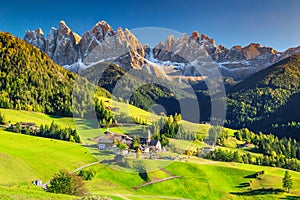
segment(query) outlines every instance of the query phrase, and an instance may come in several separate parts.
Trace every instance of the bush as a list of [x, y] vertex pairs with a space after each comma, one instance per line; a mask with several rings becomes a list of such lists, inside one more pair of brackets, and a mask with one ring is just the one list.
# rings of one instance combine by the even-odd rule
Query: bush
[[90, 169], [86, 170], [80, 170], [79, 175], [80, 176], [81, 176], [83, 180], [87, 181], [88, 180], [92, 180], [95, 176], [96, 172], [94, 171], [96, 170]]
[[68, 172], [65, 170], [61, 170], [59, 173], [55, 174], [51, 180], [49, 185], [47, 185], [48, 192], [66, 194], [73, 195], [82, 196], [86, 194], [87, 193], [87, 189], [85, 188], [84, 183], [81, 177], [82, 176], [77, 176], [76, 174], [72, 174]]

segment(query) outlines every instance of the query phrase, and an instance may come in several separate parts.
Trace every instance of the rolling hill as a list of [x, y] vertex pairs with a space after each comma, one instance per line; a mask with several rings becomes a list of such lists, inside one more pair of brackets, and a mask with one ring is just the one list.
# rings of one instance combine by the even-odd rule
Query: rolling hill
[[[284, 193], [271, 188], [280, 188], [282, 178], [284, 173], [283, 169], [234, 163], [229, 163], [210, 161], [195, 158], [191, 158], [183, 162], [176, 161], [165, 165], [163, 160], [143, 160], [144, 164], [147, 168], [157, 168], [147, 173], [151, 180], [155, 180], [169, 177], [169, 174], [183, 177], [142, 187], [136, 190], [133, 188], [146, 182], [136, 173], [129, 172], [123, 167], [115, 168], [105, 164], [98, 164], [88, 168], [93, 168], [96, 172], [96, 176], [93, 180], [85, 182], [91, 195], [96, 196], [107, 196], [113, 199], [137, 199], [144, 198], [167, 199], [194, 199], [205, 198], [218, 199], [222, 198], [227, 199], [267, 199], [290, 198], [299, 196], [300, 176], [298, 172], [290, 171], [295, 185], [290, 194]], [[1, 130], [0, 133], [0, 171], [1, 175], [0, 186], [0, 199], [70, 199], [76, 198], [70, 196], [50, 194], [35, 186], [31, 185], [31, 181], [37, 179], [42, 179], [44, 183], [49, 180], [53, 174], [63, 168], [71, 171], [88, 163], [95, 162], [95, 157], [84, 147], [78, 144], [6, 132]], [[261, 179], [255, 179], [252, 175], [261, 170], [265, 172]], [[248, 186], [249, 180], [253, 180], [253, 184]], [[162, 171], [160, 166], [164, 166]]]
[[153, 109], [158, 114], [163, 111], [160, 109], [155, 109], [152, 105], [158, 104], [163, 106], [166, 115], [173, 115], [181, 112], [180, 107], [179, 100], [183, 101], [185, 99], [193, 98], [193, 94], [190, 93], [189, 88], [190, 86], [183, 83], [179, 85], [176, 81], [166, 80], [153, 76], [143, 70], [138, 70], [134, 69], [126, 70], [114, 64], [106, 62], [101, 62], [84, 69], [79, 72], [80, 76], [87, 78], [91, 82], [107, 90], [113, 94], [115, 98], [120, 99], [120, 98], [136, 106], [145, 110]]
[[[255, 131], [261, 131], [265, 132], [271, 129], [270, 128], [271, 124], [279, 124], [286, 123], [290, 120], [300, 121], [296, 111], [292, 109], [292, 107], [298, 105], [299, 94], [300, 90], [300, 55], [294, 55], [279, 62], [251, 76], [250, 77], [229, 89], [228, 96], [228, 107], [227, 118], [228, 122], [227, 125], [233, 128], [238, 128], [247, 127]], [[291, 133], [281, 133], [280, 136], [290, 136], [299, 138], [299, 136]]]
[[[72, 112], [77, 112], [72, 106], [72, 101], [77, 104], [76, 99], [72, 98], [72, 93], [77, 75], [56, 64], [50, 59], [48, 55], [42, 52], [37, 48], [32, 46], [8, 33], [0, 32], [0, 86], [1, 90], [0, 95], [0, 107], [3, 108], [17, 109], [41, 112], [62, 116], [72, 116]], [[80, 82], [78, 89], [80, 91], [85, 91], [93, 86], [87, 80], [79, 78]], [[106, 96], [110, 95], [106, 90], [97, 88], [99, 94]]]

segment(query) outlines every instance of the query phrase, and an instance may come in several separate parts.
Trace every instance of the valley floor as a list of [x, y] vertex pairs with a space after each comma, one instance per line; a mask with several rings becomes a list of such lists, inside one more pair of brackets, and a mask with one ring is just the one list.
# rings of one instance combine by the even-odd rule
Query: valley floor
[[[105, 159], [112, 159], [111, 155], [98, 151], [94, 145], [86, 147], [80, 144], [14, 133], [0, 129], [0, 199], [75, 199], [79, 197], [53, 194], [46, 192], [40, 187], [35, 186], [30, 182], [41, 179], [44, 183], [49, 181], [53, 175], [63, 168], [70, 172], [83, 166], [96, 170], [96, 176], [91, 180], [85, 182], [91, 196], [101, 196], [116, 199], [220, 199], [300, 199], [300, 172], [290, 171], [294, 185], [290, 193], [281, 192], [283, 174], [286, 170], [278, 168], [227, 162], [218, 162], [190, 156], [180, 161], [142, 159], [140, 161], [146, 168], [148, 179], [154, 183], [146, 185], [147, 181], [138, 172], [113, 162], [103, 164], [98, 161]], [[40, 123], [51, 122], [51, 117], [49, 116], [26, 112], [24, 116], [33, 121], [39, 117]], [[72, 119], [65, 118], [57, 121], [62, 125], [71, 124]], [[184, 142], [175, 140], [173, 144], [184, 147]], [[254, 177], [256, 173], [263, 170], [264, 174], [258, 178]], [[195, 148], [202, 145], [197, 142], [193, 144]], [[93, 136], [86, 133], [85, 140]], [[17, 111], [9, 115], [18, 115]], [[18, 121], [25, 120], [19, 116]], [[173, 176], [178, 178], [168, 179]], [[87, 166], [91, 163], [95, 165]]]

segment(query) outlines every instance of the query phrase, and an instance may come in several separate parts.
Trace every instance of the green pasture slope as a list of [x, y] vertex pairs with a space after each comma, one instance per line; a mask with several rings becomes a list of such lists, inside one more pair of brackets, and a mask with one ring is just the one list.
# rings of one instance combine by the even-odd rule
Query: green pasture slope
[[[177, 199], [262, 199], [266, 200], [271, 199], [300, 199], [300, 173], [291, 171], [294, 186], [290, 194], [278, 192], [270, 188], [281, 188], [281, 181], [285, 170], [283, 169], [234, 163], [217, 162], [193, 158], [183, 162], [177, 161], [167, 165], [161, 160], [143, 160], [144, 165], [152, 171], [147, 173], [150, 180], [156, 180], [168, 177], [170, 176], [158, 168], [162, 167], [173, 175], [183, 177], [178, 179], [174, 179], [146, 186], [136, 190], [132, 188], [145, 183], [138, 173], [130, 173], [121, 167], [112, 167], [101, 164], [92, 167], [98, 172], [96, 176], [93, 180], [85, 182], [92, 196], [93, 195], [107, 196], [113, 199]], [[33, 186], [30, 182], [36, 179], [40, 179], [44, 182], [49, 181], [52, 176], [61, 169], [66, 169], [71, 171], [83, 165], [97, 161], [96, 157], [99, 151], [91, 151], [79, 144], [56, 140], [13, 133], [0, 129], [0, 199], [73, 199], [77, 197], [65, 195], [57, 195], [44, 192], [41, 188]], [[68, 126], [74, 127], [74, 123], [72, 118], [60, 118], [39, 113], [24, 111], [1, 109], [0, 110], [6, 117], [7, 121], [14, 123], [20, 121], [30, 121], [40, 124], [49, 124], [53, 121], [63, 127]], [[99, 134], [93, 129], [82, 125], [80, 130], [85, 130], [86, 136], [79, 132], [85, 141]], [[126, 133], [141, 130], [141, 126], [135, 126], [133, 127], [126, 127], [112, 128], [113, 131]], [[251, 177], [257, 172], [264, 170], [265, 174], [259, 180]], [[186, 146], [185, 141], [171, 140], [175, 145], [183, 148]], [[193, 148], [200, 147], [204, 144], [193, 142]], [[248, 186], [249, 180], [253, 180], [252, 186]], [[203, 131], [209, 129], [203, 125]], [[145, 112], [140, 114], [145, 117]], [[135, 110], [135, 114], [140, 113]], [[153, 171], [154, 168], [158, 169]]]
[[[283, 175], [285, 170], [276, 168], [258, 166], [233, 163], [228, 163], [209, 161], [205, 161], [198, 159], [193, 159], [188, 162], [174, 162], [164, 167], [167, 170], [173, 175], [182, 176], [181, 178], [146, 186], [136, 190], [132, 188], [146, 182], [136, 173], [129, 173], [122, 169], [118, 170], [102, 164], [97, 165], [92, 167], [97, 171], [96, 177], [91, 181], [87, 181], [86, 184], [90, 191], [91, 195], [109, 196], [113, 199], [136, 199], [154, 197], [154, 199], [178, 198], [193, 199], [267, 199], [292, 198], [289, 196], [300, 196], [300, 173], [290, 171], [294, 181], [294, 187], [290, 194], [284, 193], [275, 194], [273, 190], [262, 190], [262, 188], [280, 188]], [[0, 130], [0, 199], [40, 199], [67, 199], [71, 196], [58, 196], [44, 192], [29, 183], [33, 180], [41, 178], [44, 182], [49, 180], [53, 174], [62, 169], [72, 170], [87, 163], [95, 162], [95, 158], [82, 145], [67, 142], [12, 133]], [[148, 176], [153, 180], [164, 178], [170, 176], [158, 169], [166, 161], [156, 160], [143, 161], [146, 166], [158, 166], [156, 171], [149, 172]], [[260, 181], [253, 178], [246, 178], [261, 170], [265, 170], [265, 174]], [[252, 179], [255, 183], [250, 187], [245, 185]]]
[[93, 156], [89, 154], [86, 148], [79, 144], [57, 140], [50, 139], [7, 132], [0, 129], [0, 173], [1, 171], [0, 185], [14, 185], [18, 186], [27, 185], [27, 183], [40, 178], [44, 182], [49, 180], [53, 174], [57, 172], [61, 169], [72, 170], [86, 164], [97, 161]]
[[51, 124], [53, 120], [54, 122], [62, 127], [74, 127], [74, 123], [73, 118], [69, 117], [60, 117], [47, 115], [42, 113], [26, 111], [18, 110], [6, 109], [0, 108], [0, 112], [5, 115], [6, 119], [6, 121], [11, 123], [12, 124], [16, 123], [17, 122], [33, 122], [37, 124], [37, 125], [46, 124]]
[[[97, 176], [91, 181], [87, 182], [87, 186], [92, 194], [104, 195], [107, 194], [121, 195], [129, 199], [146, 199], [150, 198], [157, 199], [262, 199], [266, 200], [279, 199], [296, 199], [300, 198], [300, 173], [290, 171], [294, 182], [294, 187], [290, 193], [279, 192], [275, 190], [281, 187], [281, 181], [285, 170], [276, 168], [249, 165], [233, 163], [213, 162], [208, 162], [174, 162], [164, 168], [172, 174], [183, 178], [174, 179], [163, 182], [157, 183], [143, 187], [137, 190], [133, 189], [136, 186], [141, 185], [145, 181], [136, 173], [130, 173], [115, 169], [104, 165], [100, 165], [91, 167], [97, 171]], [[164, 178], [168, 176], [159, 170], [150, 172], [148, 175], [153, 180]], [[259, 180], [252, 177], [256, 172], [264, 170], [265, 174]], [[147, 161], [150, 162], [155, 162], [155, 165], [159, 165], [159, 162], [165, 161]], [[249, 180], [253, 180], [253, 184], [248, 186]]]

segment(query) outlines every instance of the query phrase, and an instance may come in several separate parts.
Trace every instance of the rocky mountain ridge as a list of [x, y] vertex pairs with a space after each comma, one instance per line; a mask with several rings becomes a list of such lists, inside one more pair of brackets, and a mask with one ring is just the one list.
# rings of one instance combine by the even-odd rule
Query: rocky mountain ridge
[[[198, 54], [201, 50], [206, 56], [210, 58], [211, 62], [217, 64], [223, 76], [228, 76], [237, 79], [243, 79], [256, 72], [266, 68], [276, 62], [295, 54], [300, 53], [300, 47], [291, 48], [283, 52], [279, 52], [270, 47], [266, 47], [256, 43], [252, 43], [245, 47], [239, 46], [235, 46], [229, 49], [221, 45], [216, 46], [215, 41], [204, 34], [199, 34], [196, 30], [188, 38], [186, 34], [183, 34], [181, 38], [174, 38], [171, 34], [164, 43], [161, 42], [154, 47], [153, 54], [154, 59], [164, 62], [167, 61], [190, 64], [195, 53]], [[192, 76], [195, 74], [187, 74], [186, 75]]]
[[123, 30], [119, 27], [115, 32], [107, 22], [103, 21], [98, 22], [92, 29], [84, 33], [81, 37], [69, 28], [64, 21], [60, 21], [58, 29], [52, 27], [49, 33], [46, 37], [40, 28], [35, 31], [27, 31], [24, 38], [26, 42], [37, 47], [48, 54], [56, 63], [67, 68], [77, 69], [83, 66], [87, 66], [102, 61], [113, 61], [121, 63], [124, 68], [131, 66], [136, 68], [140, 68], [139, 59], [145, 56], [143, 46], [128, 29]]
[[252, 43], [245, 47], [239, 46], [235, 46], [229, 49], [221, 45], [216, 45], [215, 40], [204, 34], [200, 34], [196, 31], [192, 32], [190, 36], [183, 34], [180, 39], [170, 35], [165, 42], [159, 42], [154, 48], [141, 44], [138, 40], [128, 29], [122, 30], [122, 27], [115, 30], [105, 21], [100, 21], [90, 30], [84, 33], [81, 37], [70, 29], [64, 21], [60, 21], [58, 29], [52, 28], [46, 37], [40, 28], [35, 31], [27, 31], [24, 38], [26, 42], [35, 46], [45, 52], [58, 64], [73, 71], [77, 71], [81, 68], [85, 68], [100, 62], [113, 62], [125, 69], [135, 68], [136, 69], [143, 69], [158, 76], [165, 76], [166, 69], [160, 66], [172, 67], [179, 75], [190, 76], [198, 76], [200, 74], [190, 69], [195, 60], [204, 68], [212, 64], [217, 66], [223, 76], [230, 77], [237, 79], [243, 79], [285, 58], [295, 54], [300, 53], [300, 47], [291, 48], [283, 52], [279, 52], [270, 47], [261, 46], [260, 44]]

